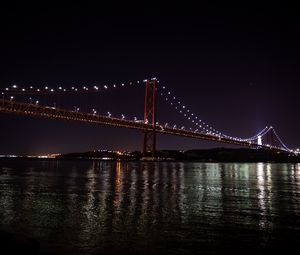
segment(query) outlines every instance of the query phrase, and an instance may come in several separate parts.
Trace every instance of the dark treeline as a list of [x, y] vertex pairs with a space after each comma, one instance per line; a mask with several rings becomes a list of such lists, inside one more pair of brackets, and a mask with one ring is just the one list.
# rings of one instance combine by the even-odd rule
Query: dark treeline
[[[218, 148], [213, 149], [196, 149], [184, 151], [172, 150], [160, 150], [156, 152], [156, 160], [194, 161], [198, 161], [205, 162], [209, 161], [214, 162], [272, 162], [285, 163], [283, 162], [300, 163], [300, 157], [293, 154], [286, 153], [282, 152], [276, 152], [267, 150], [257, 149], [238, 149]], [[101, 159], [105, 158], [115, 160], [113, 159], [128, 160], [138, 160], [145, 159], [140, 151], [129, 152], [100, 151], [92, 151], [90, 152], [75, 153], [63, 154], [58, 157], [61, 158], [80, 158]]]

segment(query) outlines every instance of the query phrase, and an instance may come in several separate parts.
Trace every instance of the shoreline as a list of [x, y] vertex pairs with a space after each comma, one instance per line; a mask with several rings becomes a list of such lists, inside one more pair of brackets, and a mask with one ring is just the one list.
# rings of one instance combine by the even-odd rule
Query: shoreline
[[237, 161], [238, 160], [232, 161], [228, 160], [227, 162], [226, 160], [220, 161], [212, 160], [208, 160], [184, 159], [186, 160], [178, 159], [155, 159], [151, 160], [133, 159], [113, 159], [91, 158], [57, 158], [39, 158], [29, 157], [31, 158], [25, 157], [1, 157], [0, 162], [4, 160], [13, 161], [21, 160], [32, 161], [92, 161], [113, 162], [123, 162], [144, 163], [170, 163], [174, 162], [181, 163], [242, 163], [246, 164], [249, 163], [254, 163], [259, 164], [257, 163], [280, 164], [300, 164], [300, 160], [298, 161], [267, 161], [269, 160], [262, 161], [256, 160], [258, 161], [252, 161], [248, 160], [242, 161], [243, 160]]
[[122, 151], [98, 150], [83, 152], [77, 152], [61, 154], [33, 155], [0, 155], [0, 159], [13, 160], [17, 159], [38, 160], [76, 160], [111, 161], [138, 162], [191, 162], [214, 163], [261, 163], [300, 163], [300, 155], [286, 152], [279, 152], [261, 149], [252, 149], [242, 148], [238, 149], [226, 148], [216, 148], [212, 149], [195, 149], [183, 151], [181, 150], [160, 150], [156, 152], [155, 157], [149, 155], [144, 155], [139, 151]]

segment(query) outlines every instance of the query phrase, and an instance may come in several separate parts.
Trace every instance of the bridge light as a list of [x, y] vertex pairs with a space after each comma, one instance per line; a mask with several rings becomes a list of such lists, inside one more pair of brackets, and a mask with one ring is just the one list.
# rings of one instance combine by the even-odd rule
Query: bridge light
[[116, 85], [114, 83], [113, 87], [116, 88]]
[[10, 96], [10, 100], [11, 102], [14, 98], [14, 96]]
[[256, 137], [259, 139], [257, 141], [258, 145], [262, 145], [262, 137], [260, 136]]
[[126, 85], [123, 83], [120, 85], [123, 87]]
[[60, 85], [59, 90], [62, 90], [62, 87]]
[[108, 89], [107, 85], [104, 85], [104, 88], [107, 89]]
[[14, 85], [11, 87], [16, 88], [17, 88], [17, 85]]
[[39, 104], [39, 101], [38, 100], [34, 103]]
[[45, 89], [48, 90], [48, 88], [49, 87], [45, 86]]
[[10, 90], [8, 89], [10, 88], [5, 88], [6, 91]]

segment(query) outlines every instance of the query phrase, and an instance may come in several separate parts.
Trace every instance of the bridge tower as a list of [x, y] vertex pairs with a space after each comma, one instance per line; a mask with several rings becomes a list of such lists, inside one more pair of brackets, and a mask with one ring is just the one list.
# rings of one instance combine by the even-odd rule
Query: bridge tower
[[149, 124], [152, 126], [151, 130], [145, 130], [144, 133], [143, 151], [143, 155], [146, 156], [150, 154], [153, 158], [155, 156], [156, 146], [156, 85], [157, 81], [156, 78], [154, 78], [150, 80], [145, 80], [146, 83], [145, 90], [144, 115], [144, 123]]

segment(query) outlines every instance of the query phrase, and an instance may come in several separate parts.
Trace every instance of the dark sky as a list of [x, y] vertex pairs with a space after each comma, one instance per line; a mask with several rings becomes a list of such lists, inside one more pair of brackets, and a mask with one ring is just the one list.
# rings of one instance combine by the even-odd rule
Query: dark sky
[[[66, 8], [42, 7], [36, 10], [19, 7], [2, 8], [0, 12], [0, 57], [0, 89], [15, 84], [26, 87], [33, 85], [63, 86], [67, 87], [94, 84], [110, 84], [155, 77], [177, 95], [196, 113], [213, 126], [228, 134], [243, 137], [251, 137], [267, 125], [273, 125], [283, 140], [291, 149], [300, 145], [300, 124], [298, 112], [300, 108], [299, 93], [299, 16], [296, 8], [288, 8], [276, 2], [271, 6], [260, 8], [255, 6], [202, 8], [190, 15], [179, 14], [179, 7], [175, 10], [151, 6], [129, 11], [120, 9], [116, 12], [98, 7], [70, 6]], [[138, 131], [76, 123], [37, 119], [4, 114], [0, 114], [0, 154], [34, 154], [38, 153], [84, 151], [95, 149], [141, 149], [142, 135]], [[111, 111], [117, 115], [121, 114], [142, 116], [144, 91], [140, 88], [101, 95], [96, 106], [103, 111]], [[158, 147], [162, 149], [182, 149], [215, 147], [223, 145], [203, 141], [169, 136], [158, 136]], [[163, 122], [172, 116], [174, 122], [179, 121], [170, 108], [158, 102], [158, 119]], [[87, 104], [91, 101], [86, 97], [83, 104]]]

